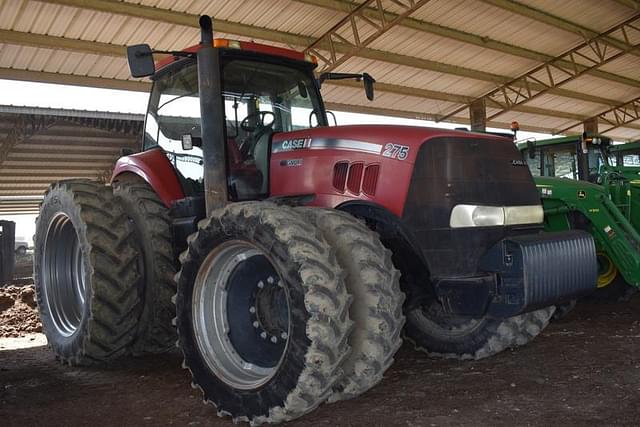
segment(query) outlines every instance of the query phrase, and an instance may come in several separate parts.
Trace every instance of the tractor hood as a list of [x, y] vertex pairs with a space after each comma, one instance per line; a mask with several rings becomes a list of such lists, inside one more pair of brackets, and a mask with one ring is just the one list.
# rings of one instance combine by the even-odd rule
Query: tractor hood
[[279, 133], [273, 135], [272, 153], [291, 151], [302, 149], [340, 149], [370, 153], [400, 159], [414, 164], [419, 148], [424, 142], [434, 138], [442, 137], [468, 139], [473, 140], [483, 139], [512, 144], [511, 139], [489, 134], [423, 127], [386, 125], [350, 125], [344, 126], [311, 128], [299, 131]]

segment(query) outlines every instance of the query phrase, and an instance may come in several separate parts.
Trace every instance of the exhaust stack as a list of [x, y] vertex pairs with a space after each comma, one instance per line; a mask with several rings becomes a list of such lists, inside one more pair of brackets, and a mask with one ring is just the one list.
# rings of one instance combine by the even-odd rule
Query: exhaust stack
[[201, 35], [200, 46], [197, 53], [197, 59], [201, 122], [201, 130], [203, 157], [205, 198], [207, 217], [214, 210], [224, 207], [228, 201], [226, 161], [226, 155], [224, 109], [222, 98], [219, 51], [213, 47], [213, 26], [211, 18], [204, 14], [199, 20]]

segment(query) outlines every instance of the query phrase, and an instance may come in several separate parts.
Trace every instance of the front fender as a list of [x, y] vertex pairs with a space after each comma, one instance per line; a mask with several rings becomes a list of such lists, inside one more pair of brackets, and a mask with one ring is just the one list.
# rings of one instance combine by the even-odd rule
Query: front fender
[[137, 175], [149, 184], [154, 190], [158, 196], [167, 207], [170, 207], [174, 201], [185, 198], [183, 190], [175, 170], [173, 166], [161, 148], [157, 148], [128, 156], [122, 157], [116, 162], [111, 179], [112, 183], [119, 180], [119, 177], [126, 173], [131, 173]]

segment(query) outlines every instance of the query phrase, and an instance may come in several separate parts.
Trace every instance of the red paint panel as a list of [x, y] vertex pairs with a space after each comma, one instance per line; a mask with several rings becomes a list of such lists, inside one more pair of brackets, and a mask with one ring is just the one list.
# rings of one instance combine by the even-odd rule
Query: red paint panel
[[[422, 144], [428, 144], [430, 139], [441, 137], [454, 137], [471, 141], [479, 139], [490, 139], [498, 143], [513, 144], [512, 140], [493, 135], [435, 128], [377, 125], [356, 125], [318, 128], [275, 134], [271, 144], [282, 147], [282, 141], [296, 139], [310, 140], [305, 148], [272, 153], [270, 173], [271, 196], [309, 194], [315, 194], [314, 206], [335, 207], [347, 201], [360, 200], [374, 203], [384, 207], [397, 216], [402, 216], [407, 193], [417, 153]], [[338, 162], [362, 163], [366, 169], [375, 165], [379, 169], [372, 168], [366, 186], [367, 192], [359, 192], [360, 181], [358, 181], [358, 194], [344, 193], [341, 180], [336, 178], [336, 166]], [[335, 141], [347, 141], [354, 149], [339, 148]], [[358, 142], [364, 142], [363, 150], [358, 150]], [[385, 152], [395, 157], [384, 157]], [[315, 142], [323, 142], [315, 148]], [[286, 162], [286, 160], [298, 160], [298, 162]], [[402, 151], [393, 146], [402, 146]], [[298, 165], [293, 167], [287, 164]]]
[[173, 166], [162, 149], [158, 148], [120, 158], [117, 162], [112, 175], [111, 182], [117, 181], [120, 174], [127, 173], [132, 173], [139, 176], [147, 182], [155, 191], [166, 206], [169, 208], [174, 201], [184, 198], [185, 196]]

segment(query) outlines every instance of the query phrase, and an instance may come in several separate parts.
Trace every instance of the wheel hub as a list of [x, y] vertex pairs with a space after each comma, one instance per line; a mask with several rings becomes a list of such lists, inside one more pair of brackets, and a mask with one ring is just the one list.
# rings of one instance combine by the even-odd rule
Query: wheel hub
[[233, 240], [221, 244], [206, 257], [199, 270], [194, 286], [193, 308], [194, 330], [200, 353], [216, 376], [236, 388], [252, 389], [269, 381], [277, 371], [287, 348], [289, 332], [289, 312], [288, 295], [274, 266], [266, 254], [254, 245], [243, 241]]

